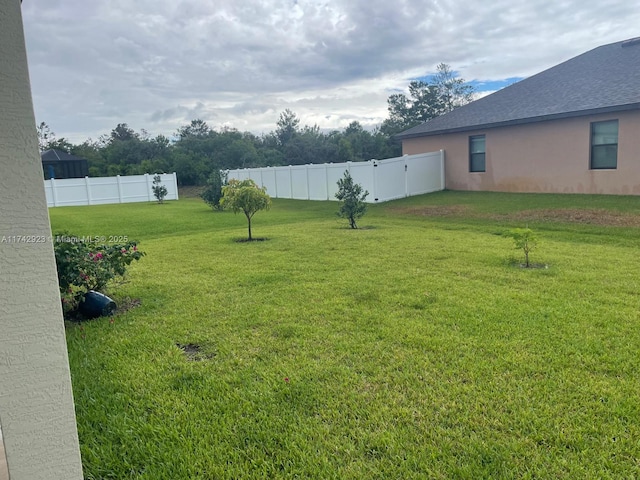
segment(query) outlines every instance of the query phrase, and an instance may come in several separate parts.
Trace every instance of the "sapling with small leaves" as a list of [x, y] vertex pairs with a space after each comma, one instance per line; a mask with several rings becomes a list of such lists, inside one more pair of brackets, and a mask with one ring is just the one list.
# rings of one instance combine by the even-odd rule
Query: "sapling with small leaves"
[[358, 229], [356, 221], [366, 213], [367, 207], [365, 200], [368, 195], [368, 191], [364, 190], [361, 185], [355, 183], [348, 170], [345, 170], [343, 178], [338, 180], [338, 191], [335, 196], [341, 203], [338, 213], [339, 217], [348, 219], [351, 229]]
[[509, 231], [509, 236], [514, 240], [515, 248], [519, 250], [522, 250], [525, 256], [525, 267], [530, 269], [529, 253], [536, 248], [538, 241], [537, 237], [534, 231], [528, 228], [516, 228]]
[[154, 195], [158, 202], [158, 203], [162, 204], [164, 200], [168, 193], [166, 186], [162, 184], [162, 180], [160, 175], [156, 174], [153, 178], [153, 184], [152, 191]]

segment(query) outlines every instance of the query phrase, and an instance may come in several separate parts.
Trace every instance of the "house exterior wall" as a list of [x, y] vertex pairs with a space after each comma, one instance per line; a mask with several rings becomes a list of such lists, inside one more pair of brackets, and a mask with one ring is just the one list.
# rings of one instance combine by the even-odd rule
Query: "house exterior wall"
[[[603, 194], [640, 195], [640, 111], [625, 111], [542, 122], [407, 139], [403, 140], [403, 154], [413, 154], [445, 149], [445, 183], [447, 189], [458, 190]], [[611, 170], [590, 170], [590, 122], [611, 120], [619, 120], [617, 169]], [[469, 172], [469, 138], [473, 135], [486, 135], [486, 172]]]
[[[0, 0], [0, 130], [0, 422], [11, 480], [65, 480], [82, 479], [82, 472], [63, 322], [52, 243], [48, 240], [50, 229], [42, 178], [42, 170], [35, 129], [19, 0]], [[27, 241], [17, 240], [17, 235], [30, 236]]]

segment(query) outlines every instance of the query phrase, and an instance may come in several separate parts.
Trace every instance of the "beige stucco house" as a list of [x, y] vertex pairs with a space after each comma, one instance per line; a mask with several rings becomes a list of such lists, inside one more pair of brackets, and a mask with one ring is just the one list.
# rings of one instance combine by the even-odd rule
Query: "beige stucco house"
[[404, 155], [445, 150], [446, 188], [456, 190], [622, 194], [640, 195], [640, 37], [599, 47], [526, 79], [397, 135], [402, 142]]

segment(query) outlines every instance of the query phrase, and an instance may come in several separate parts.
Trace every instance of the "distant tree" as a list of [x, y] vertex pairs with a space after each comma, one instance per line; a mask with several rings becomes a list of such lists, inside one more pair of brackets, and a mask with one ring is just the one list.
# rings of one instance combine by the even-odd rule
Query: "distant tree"
[[40, 153], [50, 149], [55, 149], [64, 151], [68, 153], [73, 149], [73, 145], [64, 138], [57, 138], [56, 135], [45, 122], [42, 122], [36, 127]]
[[387, 100], [389, 116], [384, 122], [381, 129], [385, 134], [392, 135], [425, 122], [472, 101], [474, 90], [473, 86], [466, 83], [464, 79], [457, 77], [449, 65], [442, 63], [437, 66], [437, 72], [430, 81], [415, 80], [409, 83], [409, 97], [403, 93], [392, 94]]
[[180, 127], [177, 132], [177, 136], [181, 139], [189, 137], [195, 137], [202, 138], [207, 136], [212, 131], [209, 127], [206, 122], [200, 119], [192, 120], [190, 124], [186, 126]]
[[156, 174], [153, 178], [153, 184], [152, 191], [154, 195], [158, 202], [158, 203], [162, 204], [165, 198], [168, 193], [166, 186], [162, 184], [162, 180], [160, 175]]
[[69, 153], [74, 149], [74, 145], [70, 143], [67, 139], [63, 138], [59, 138], [52, 141], [50, 141], [46, 147], [46, 150], [50, 149], [54, 149], [63, 151]]
[[111, 142], [119, 140], [120, 141], [126, 141], [139, 138], [139, 135], [125, 123], [120, 123], [112, 130], [109, 137], [109, 141]]
[[207, 186], [200, 195], [205, 202], [215, 210], [222, 210], [222, 205], [220, 204], [222, 197], [222, 190], [227, 182], [227, 172], [219, 170], [214, 170], [209, 177], [207, 182]]
[[254, 214], [261, 210], [266, 210], [270, 208], [271, 204], [271, 198], [266, 192], [266, 187], [260, 188], [253, 180], [249, 179], [241, 181], [236, 179], [231, 179], [226, 186], [222, 188], [223, 195], [221, 202], [223, 208], [230, 208], [234, 213], [243, 212], [247, 219], [248, 223], [248, 241], [253, 240], [252, 234], [251, 221]]
[[457, 77], [449, 65], [441, 63], [437, 67], [437, 72], [434, 76], [432, 82], [437, 88], [439, 93], [440, 99], [443, 109], [442, 113], [447, 113], [457, 108], [473, 101], [474, 87], [466, 82], [463, 78]]
[[358, 229], [356, 221], [366, 213], [367, 207], [365, 200], [368, 195], [368, 191], [363, 191], [362, 185], [355, 184], [348, 170], [346, 170], [342, 179], [339, 179], [337, 183], [338, 187], [338, 191], [335, 196], [341, 203], [338, 216], [347, 219], [352, 229]]
[[42, 122], [36, 126], [36, 129], [38, 138], [40, 153], [49, 149], [48, 145], [51, 140], [55, 138], [55, 133], [51, 131], [50, 127], [44, 122]]
[[289, 143], [299, 132], [299, 127], [300, 121], [295, 113], [288, 109], [280, 114], [275, 134], [280, 145], [283, 146]]

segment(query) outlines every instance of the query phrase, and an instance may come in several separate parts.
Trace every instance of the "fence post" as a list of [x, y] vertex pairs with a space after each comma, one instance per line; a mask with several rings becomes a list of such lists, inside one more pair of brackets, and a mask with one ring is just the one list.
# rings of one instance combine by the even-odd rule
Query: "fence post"
[[293, 193], [293, 188], [292, 171], [292, 167], [293, 166], [289, 165], [289, 180], [290, 194], [289, 198], [293, 199], [294, 198]]
[[444, 149], [440, 149], [440, 159], [441, 181], [441, 190], [444, 190], [446, 187], [445, 165], [445, 153]]
[[[405, 175], [404, 173], [405, 185], [405, 195], [403, 196], [408, 197], [409, 195], [409, 191], [408, 172], [408, 165], [407, 158], [404, 158], [404, 169]], [[407, 157], [405, 154], [403, 157]]]
[[325, 180], [326, 186], [327, 200], [330, 200], [329, 195], [329, 173], [328, 164], [324, 163], [325, 169]]
[[374, 201], [374, 202], [378, 202], [377, 189], [378, 191], [377, 184], [377, 170], [378, 164], [377, 164], [375, 159], [370, 159], [370, 163], [372, 166], [373, 186], [373, 190], [372, 194]]
[[87, 203], [88, 205], [92, 205], [91, 192], [90, 180], [88, 176], [85, 176], [85, 182], [87, 197]]
[[51, 184], [51, 188], [52, 196], [54, 207], [57, 207], [58, 205], [56, 189], [55, 180], [53, 177], [50, 180]]
[[179, 195], [177, 181], [177, 177], [176, 172], [173, 172], [173, 179], [175, 192], [175, 196], [176, 196], [175, 200], [178, 200]]
[[148, 201], [152, 201], [153, 200], [152, 195], [152, 186], [149, 181], [149, 174], [147, 173], [144, 174], [145, 178], [145, 184], [146, 182], [147, 191]]
[[273, 177], [275, 192], [275, 198], [279, 198], [278, 195], [278, 188], [277, 175], [277, 171], [276, 167], [267, 167], [269, 170], [273, 172]]
[[117, 175], [116, 178], [118, 191], [119, 203], [123, 203], [123, 199], [122, 188], [121, 184], [120, 175]]

